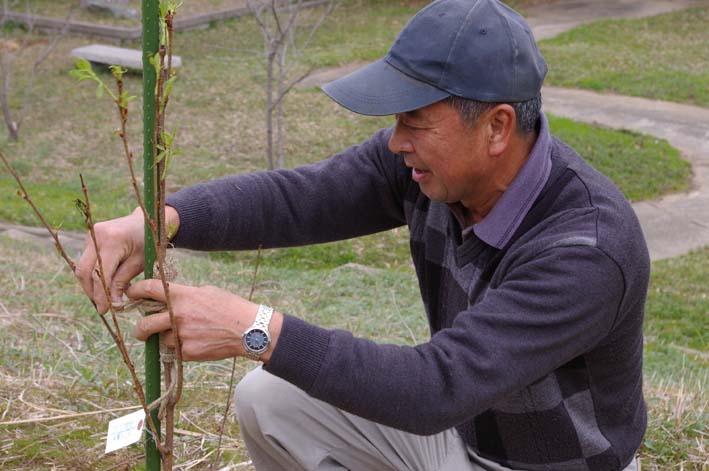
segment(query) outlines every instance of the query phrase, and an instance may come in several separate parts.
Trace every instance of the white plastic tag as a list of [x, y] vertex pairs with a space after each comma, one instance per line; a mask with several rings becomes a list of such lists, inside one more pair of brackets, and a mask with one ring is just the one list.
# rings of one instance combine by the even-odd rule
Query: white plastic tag
[[130, 414], [110, 421], [108, 427], [105, 453], [111, 452], [137, 442], [141, 439], [145, 421], [145, 414], [143, 410], [139, 410]]

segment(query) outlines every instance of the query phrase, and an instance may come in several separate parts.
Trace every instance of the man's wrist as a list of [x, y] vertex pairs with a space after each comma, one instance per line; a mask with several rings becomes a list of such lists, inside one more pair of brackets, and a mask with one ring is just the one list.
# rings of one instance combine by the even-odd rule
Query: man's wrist
[[[167, 224], [168, 239], [172, 239], [176, 234], [179, 228], [180, 224], [180, 219], [179, 214], [175, 208], [171, 206], [165, 205], [165, 216]], [[131, 213], [143, 220], [145, 219], [145, 214], [144, 216], [143, 211], [139, 206]]]
[[271, 340], [269, 348], [260, 356], [260, 361], [266, 364], [270, 359], [278, 341], [281, 331], [284, 317], [282, 313], [274, 310], [271, 319], [269, 326], [269, 332]]

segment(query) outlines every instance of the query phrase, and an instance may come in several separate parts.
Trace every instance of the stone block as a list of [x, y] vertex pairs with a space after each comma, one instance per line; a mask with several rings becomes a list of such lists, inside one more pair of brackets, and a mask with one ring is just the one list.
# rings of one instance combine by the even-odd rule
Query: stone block
[[[143, 65], [142, 60], [142, 51], [98, 44], [92, 44], [92, 45], [76, 48], [71, 51], [71, 57], [84, 58], [90, 62], [109, 65], [119, 65], [126, 68], [136, 70], [142, 70]], [[172, 55], [172, 67], [177, 68], [181, 67], [181, 57]]]

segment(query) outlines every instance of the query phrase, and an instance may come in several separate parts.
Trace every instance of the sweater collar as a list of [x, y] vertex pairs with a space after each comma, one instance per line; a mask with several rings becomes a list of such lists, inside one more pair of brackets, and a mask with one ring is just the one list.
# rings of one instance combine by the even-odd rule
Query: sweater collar
[[471, 231], [487, 244], [499, 249], [503, 248], [511, 238], [547, 182], [551, 171], [551, 139], [548, 122], [545, 115], [541, 112], [540, 117], [541, 122], [540, 131], [535, 144], [531, 151], [527, 160], [513, 181], [500, 198], [488, 215], [479, 222], [465, 229], [463, 233], [464, 238]]

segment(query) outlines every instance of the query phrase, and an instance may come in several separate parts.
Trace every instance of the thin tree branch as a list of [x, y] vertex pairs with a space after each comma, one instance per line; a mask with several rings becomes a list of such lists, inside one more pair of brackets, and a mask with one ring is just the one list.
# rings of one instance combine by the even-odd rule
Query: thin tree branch
[[[157, 156], [157, 145], [162, 145], [163, 157], [159, 162], [154, 158], [154, 178], [159, 178], [157, 197], [156, 217], [158, 222], [159, 237], [154, 239], [157, 258], [158, 273], [165, 295], [166, 305], [175, 342], [175, 363], [164, 361], [166, 386], [171, 392], [166, 399], [165, 416], [165, 448], [168, 452], [163, 461], [166, 470], [171, 470], [173, 465], [174, 431], [174, 423], [175, 407], [181, 396], [183, 384], [183, 371], [182, 344], [177, 327], [171, 300], [169, 282], [167, 277], [166, 254], [168, 243], [167, 233], [168, 229], [165, 215], [167, 155], [172, 151], [162, 137], [165, 132], [165, 117], [169, 97], [165, 97], [165, 84], [172, 74], [172, 63], [173, 11], [168, 11], [164, 19], [164, 26], [166, 30], [166, 44], [161, 44], [159, 50], [160, 58], [156, 99], [156, 136], [153, 155]], [[174, 379], [172, 369], [174, 365], [176, 370]], [[172, 392], [174, 381], [176, 388]], [[164, 63], [167, 56], [167, 65]]]
[[248, 8], [252, 11], [253, 15], [259, 26], [265, 39], [265, 44], [270, 44], [271, 40], [270, 31], [262, 15], [263, 11], [266, 7], [262, 3], [257, 0], [247, 0], [247, 4]]
[[98, 270], [98, 276], [104, 291], [108, 304], [115, 330], [114, 337], [114, 341], [119, 349], [124, 362], [128, 368], [133, 382], [133, 386], [141, 406], [145, 413], [148, 426], [154, 437], [157, 437], [155, 441], [156, 445], [162, 456], [165, 454], [165, 450], [160, 443], [158, 432], [147, 405], [145, 396], [142, 384], [137, 376], [134, 366], [126, 348], [120, 328], [117, 320], [116, 311], [110, 297], [110, 290], [106, 280], [103, 264], [94, 228], [88, 191], [82, 175], [80, 175], [81, 186], [84, 197], [83, 205], [80, 208], [85, 217], [87, 226], [89, 230], [97, 258]]
[[276, 7], [276, 0], [271, 0], [270, 3], [270, 9], [276, 24], [276, 30], [278, 34], [279, 40], [283, 37], [283, 30], [281, 26], [280, 21]]
[[114, 74], [117, 88], [117, 96], [114, 100], [117, 107], [121, 124], [121, 129], [119, 133], [122, 143], [130, 174], [131, 184], [139, 206], [143, 214], [145, 223], [148, 225], [154, 240], [158, 237], [155, 221], [150, 217], [144, 203], [140, 189], [138, 186], [134, 164], [134, 157], [129, 145], [127, 133], [127, 128], [128, 110], [127, 103], [123, 104], [123, 82], [120, 74]]
[[330, 14], [333, 10], [335, 5], [335, 0], [331, 0], [328, 4], [327, 8], [312, 27], [307, 37], [300, 46], [300, 51], [297, 50], [294, 51], [294, 57], [298, 57], [301, 51], [304, 51], [310, 44], [315, 34], [320, 27], [324, 21]]
[[275, 109], [289, 92], [292, 88], [309, 76], [312, 73], [313, 69], [311, 68], [296, 79], [291, 82], [284, 90], [283, 92], [276, 100], [273, 104], [271, 109]]

